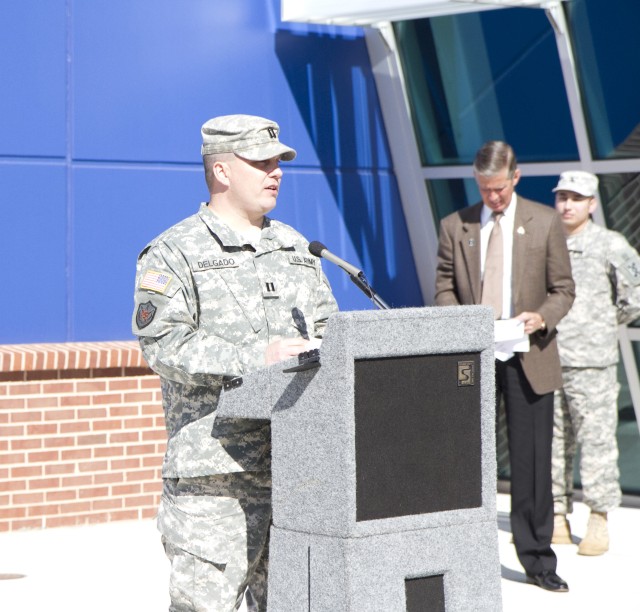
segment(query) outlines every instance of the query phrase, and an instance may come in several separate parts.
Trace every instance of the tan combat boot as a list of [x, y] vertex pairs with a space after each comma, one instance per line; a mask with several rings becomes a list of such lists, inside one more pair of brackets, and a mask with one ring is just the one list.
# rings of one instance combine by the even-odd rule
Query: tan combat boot
[[592, 511], [589, 518], [586, 535], [579, 544], [578, 554], [582, 555], [593, 556], [601, 555], [609, 550], [609, 538], [607, 520], [607, 513], [596, 512]]
[[554, 514], [554, 529], [551, 544], [572, 544], [570, 526], [565, 514]]

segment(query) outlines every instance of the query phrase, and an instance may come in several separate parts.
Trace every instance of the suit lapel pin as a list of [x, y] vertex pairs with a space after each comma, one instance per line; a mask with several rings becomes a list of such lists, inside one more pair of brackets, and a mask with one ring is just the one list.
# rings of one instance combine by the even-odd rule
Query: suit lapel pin
[[524, 227], [520, 226], [519, 226], [516, 231], [518, 235], [523, 235], [525, 234], [525, 230]]
[[469, 248], [470, 247], [474, 247], [475, 245], [475, 240], [474, 238], [470, 238], [468, 241]]

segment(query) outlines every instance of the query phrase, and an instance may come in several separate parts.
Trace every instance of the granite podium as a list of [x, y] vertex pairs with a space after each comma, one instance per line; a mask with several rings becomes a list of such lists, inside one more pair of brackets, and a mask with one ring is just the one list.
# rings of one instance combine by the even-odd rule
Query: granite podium
[[272, 420], [273, 522], [270, 543], [269, 610], [275, 612], [418, 612], [498, 612], [502, 609], [496, 509], [495, 408], [492, 310], [485, 306], [457, 306], [338, 313], [330, 318], [317, 360], [312, 353], [260, 370], [235, 381], [222, 394], [217, 416]]

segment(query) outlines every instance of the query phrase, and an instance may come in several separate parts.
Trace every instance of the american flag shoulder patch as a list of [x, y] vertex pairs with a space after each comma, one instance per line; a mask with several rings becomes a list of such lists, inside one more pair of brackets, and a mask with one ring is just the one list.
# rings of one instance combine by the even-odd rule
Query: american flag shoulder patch
[[153, 291], [159, 293], [164, 293], [171, 281], [172, 275], [152, 270], [147, 270], [144, 275], [140, 283], [139, 288]]

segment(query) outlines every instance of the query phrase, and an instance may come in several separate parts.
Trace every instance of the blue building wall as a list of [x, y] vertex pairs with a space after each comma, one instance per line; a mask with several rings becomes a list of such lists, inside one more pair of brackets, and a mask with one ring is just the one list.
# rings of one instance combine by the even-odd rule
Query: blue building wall
[[[135, 259], [144, 244], [165, 228], [197, 210], [199, 203], [208, 198], [200, 160], [200, 125], [212, 116], [234, 113], [260, 114], [280, 123], [282, 140], [298, 150], [296, 161], [284, 165], [285, 177], [274, 215], [363, 269], [382, 299], [396, 307], [422, 305], [422, 301], [362, 31], [280, 23], [280, 0], [188, 0], [178, 3], [172, 0], [0, 0], [0, 262], [4, 289], [0, 303], [0, 343], [56, 342], [129, 339]], [[343, 310], [373, 308], [341, 270], [327, 263], [325, 269]]]

